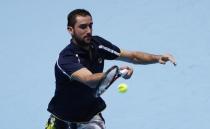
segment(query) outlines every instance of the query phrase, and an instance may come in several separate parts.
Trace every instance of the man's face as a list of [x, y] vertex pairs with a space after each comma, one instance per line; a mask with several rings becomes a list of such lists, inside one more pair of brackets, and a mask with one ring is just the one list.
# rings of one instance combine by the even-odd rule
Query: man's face
[[71, 27], [68, 29], [72, 36], [78, 44], [83, 45], [89, 45], [90, 41], [91, 41], [92, 33], [92, 24], [93, 24], [91, 16], [87, 16], [89, 15], [85, 16], [77, 16], [76, 18], [76, 22], [74, 26], [75, 27]]

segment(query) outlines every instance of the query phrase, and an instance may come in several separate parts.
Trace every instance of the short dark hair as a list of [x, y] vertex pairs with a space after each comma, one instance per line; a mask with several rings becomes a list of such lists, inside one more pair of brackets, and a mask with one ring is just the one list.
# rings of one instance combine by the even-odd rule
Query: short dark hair
[[88, 11], [84, 9], [76, 9], [72, 11], [68, 14], [67, 20], [68, 20], [67, 26], [69, 26], [74, 27], [74, 26], [76, 22], [76, 17], [79, 16], [87, 16], [87, 15], [92, 17], [89, 11]]

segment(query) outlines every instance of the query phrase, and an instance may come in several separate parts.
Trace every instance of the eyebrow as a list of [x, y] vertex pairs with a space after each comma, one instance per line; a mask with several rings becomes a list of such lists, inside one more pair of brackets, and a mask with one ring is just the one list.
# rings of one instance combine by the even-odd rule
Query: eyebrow
[[84, 27], [88, 26], [92, 26], [94, 24], [92, 22], [88, 24], [83, 23], [78, 26], [82, 27], [80, 26], [86, 26]]
[[88, 24], [84, 23], [79, 24], [81, 25], [92, 25], [94, 23], [92, 22]]

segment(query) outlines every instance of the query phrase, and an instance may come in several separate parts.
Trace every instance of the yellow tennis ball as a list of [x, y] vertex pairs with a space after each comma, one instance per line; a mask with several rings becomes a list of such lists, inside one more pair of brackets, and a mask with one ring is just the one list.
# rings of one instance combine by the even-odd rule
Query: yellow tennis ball
[[125, 83], [121, 83], [120, 85], [119, 83], [118, 90], [120, 93], [124, 93], [127, 92], [128, 88], [126, 84]]

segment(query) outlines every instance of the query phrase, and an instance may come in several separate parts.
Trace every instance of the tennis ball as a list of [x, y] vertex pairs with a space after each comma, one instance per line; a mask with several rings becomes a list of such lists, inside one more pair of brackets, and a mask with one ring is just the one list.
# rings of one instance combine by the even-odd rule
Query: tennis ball
[[124, 93], [127, 92], [128, 88], [126, 84], [125, 83], [121, 83], [120, 85], [119, 83], [118, 90], [120, 93]]

